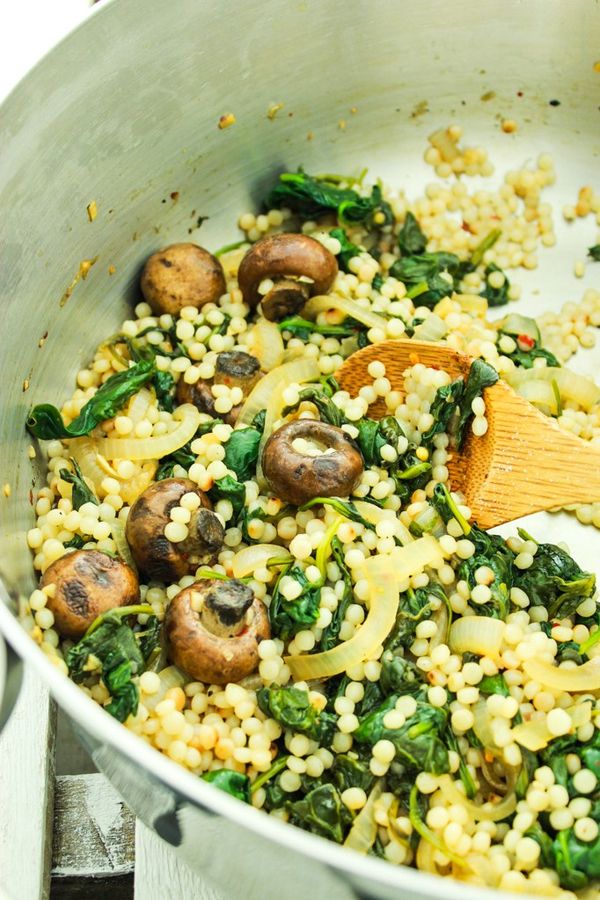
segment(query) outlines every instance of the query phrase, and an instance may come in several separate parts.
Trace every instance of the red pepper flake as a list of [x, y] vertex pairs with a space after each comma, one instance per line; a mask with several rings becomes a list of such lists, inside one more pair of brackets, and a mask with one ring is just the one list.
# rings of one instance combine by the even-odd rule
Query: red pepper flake
[[517, 337], [517, 343], [520, 349], [524, 351], [532, 349], [535, 345], [535, 340], [530, 337], [530, 335], [522, 334]]

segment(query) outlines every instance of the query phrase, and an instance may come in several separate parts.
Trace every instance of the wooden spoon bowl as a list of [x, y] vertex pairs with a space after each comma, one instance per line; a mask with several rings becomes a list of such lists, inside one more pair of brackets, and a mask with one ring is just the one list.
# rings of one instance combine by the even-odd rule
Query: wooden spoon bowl
[[[485, 435], [477, 437], [469, 430], [460, 453], [450, 448], [448, 464], [452, 489], [462, 492], [479, 526], [486, 529], [535, 512], [576, 503], [589, 503], [600, 499], [600, 450], [560, 428], [554, 419], [545, 416], [501, 380], [484, 391], [488, 429]], [[446, 371], [452, 378], [467, 377], [472, 361], [471, 357], [450, 348], [431, 343], [408, 340], [391, 340], [369, 346], [351, 355], [338, 370], [336, 377], [342, 389], [355, 396], [361, 387], [372, 383], [373, 379], [368, 373], [370, 363], [377, 360], [383, 363], [393, 390], [403, 391], [405, 370], [417, 363]], [[369, 407], [369, 417], [379, 418], [389, 413], [384, 400], [380, 399]]]

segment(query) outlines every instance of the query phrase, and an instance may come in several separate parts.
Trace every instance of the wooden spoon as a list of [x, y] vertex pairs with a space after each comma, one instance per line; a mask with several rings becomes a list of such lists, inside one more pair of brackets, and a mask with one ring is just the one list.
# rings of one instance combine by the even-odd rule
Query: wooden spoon
[[[475, 437], [470, 430], [460, 453], [451, 449], [448, 464], [452, 489], [462, 492], [479, 526], [486, 529], [535, 512], [575, 503], [588, 503], [600, 500], [600, 450], [561, 429], [555, 420], [544, 415], [501, 380], [484, 391], [488, 429], [483, 437]], [[366, 347], [350, 356], [335, 374], [341, 387], [355, 397], [361, 387], [374, 381], [367, 370], [370, 363], [377, 360], [383, 362], [393, 390], [403, 390], [404, 370], [418, 362], [447, 372], [452, 377], [467, 376], [472, 360], [465, 354], [437, 344], [408, 340], [391, 340]], [[379, 418], [389, 413], [382, 398], [368, 408], [370, 417]]]

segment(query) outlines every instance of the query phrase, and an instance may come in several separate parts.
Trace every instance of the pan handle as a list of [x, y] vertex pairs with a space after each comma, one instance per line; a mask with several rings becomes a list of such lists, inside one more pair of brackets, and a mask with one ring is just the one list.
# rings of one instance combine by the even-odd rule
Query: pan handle
[[18, 698], [22, 682], [22, 661], [9, 644], [0, 635], [0, 734], [8, 720]]

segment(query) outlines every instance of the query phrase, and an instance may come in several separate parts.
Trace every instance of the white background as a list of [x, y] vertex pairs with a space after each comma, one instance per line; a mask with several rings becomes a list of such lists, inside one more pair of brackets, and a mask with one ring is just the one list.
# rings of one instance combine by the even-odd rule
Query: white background
[[2, 100], [35, 63], [68, 32], [90, 14], [91, 6], [90, 0], [1, 0], [0, 5], [0, 100]]

